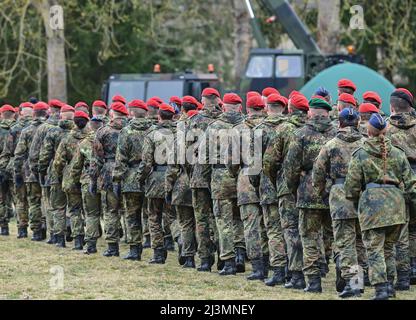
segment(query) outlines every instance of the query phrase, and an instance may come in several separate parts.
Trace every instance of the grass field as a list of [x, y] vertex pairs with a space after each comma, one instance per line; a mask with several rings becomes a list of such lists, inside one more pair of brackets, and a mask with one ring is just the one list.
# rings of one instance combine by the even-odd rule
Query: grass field
[[[311, 299], [338, 299], [334, 287], [334, 265], [330, 265], [331, 271], [327, 278], [323, 279], [324, 294], [305, 294], [301, 291], [285, 289], [281, 286], [272, 288], [265, 286], [261, 281], [248, 282], [242, 274], [236, 276], [220, 277], [215, 272], [209, 273], [200, 273], [194, 270], [184, 270], [178, 265], [176, 253], [169, 253], [168, 262], [164, 265], [148, 265], [151, 254], [151, 249], [146, 249], [140, 262], [125, 261], [119, 258], [106, 258], [101, 256], [105, 246], [104, 240], [99, 240], [99, 254], [89, 256], [71, 250], [72, 243], [68, 243], [67, 249], [59, 249], [44, 242], [40, 243], [32, 242], [28, 239], [16, 239], [15, 230], [15, 225], [11, 225], [12, 234], [8, 237], [0, 237], [0, 280], [1, 286], [0, 299], [160, 299], [281, 299], [298, 300]], [[54, 276], [49, 270], [63, 267], [64, 275], [62, 289], [51, 289], [50, 283]], [[413, 286], [410, 292], [398, 293], [397, 299], [416, 299], [416, 291]], [[362, 298], [367, 299], [373, 295], [373, 289], [367, 289]], [[128, 252], [128, 246], [122, 243], [121, 250], [122, 256]]]

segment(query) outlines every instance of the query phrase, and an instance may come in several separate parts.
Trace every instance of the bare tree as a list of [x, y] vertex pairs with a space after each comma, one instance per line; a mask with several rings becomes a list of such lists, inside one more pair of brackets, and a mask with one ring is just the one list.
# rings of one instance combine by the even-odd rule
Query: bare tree
[[317, 0], [318, 6], [318, 44], [323, 53], [336, 53], [338, 48], [340, 37], [341, 28], [340, 23], [340, 0]]

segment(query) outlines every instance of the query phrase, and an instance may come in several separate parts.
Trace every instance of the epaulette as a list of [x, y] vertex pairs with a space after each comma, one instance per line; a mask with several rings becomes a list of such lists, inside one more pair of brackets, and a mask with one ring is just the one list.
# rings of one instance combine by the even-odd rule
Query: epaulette
[[352, 152], [352, 155], [355, 155], [359, 150], [364, 149], [362, 147], [358, 147], [357, 149]]

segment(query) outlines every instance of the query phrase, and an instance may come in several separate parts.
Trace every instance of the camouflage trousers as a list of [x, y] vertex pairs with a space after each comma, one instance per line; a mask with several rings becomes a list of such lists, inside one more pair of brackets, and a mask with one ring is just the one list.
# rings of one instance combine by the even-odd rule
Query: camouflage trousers
[[325, 210], [307, 209], [301, 208], [299, 218], [299, 230], [302, 242], [303, 250], [303, 273], [309, 278], [320, 275], [320, 266], [319, 264], [322, 260], [323, 255], [320, 240], [322, 241], [323, 231], [324, 226], [328, 228], [328, 226], [332, 227], [331, 219], [329, 210]]
[[26, 184], [24, 184], [19, 188], [15, 188], [14, 194], [14, 198], [16, 211], [16, 215], [19, 222], [19, 227], [24, 228], [28, 226], [29, 220], [29, 214], [28, 216], [29, 210], [28, 199], [26, 189]]
[[208, 189], [204, 189], [192, 189], [192, 200], [194, 211], [195, 216], [196, 232], [196, 237], [198, 245], [198, 254], [201, 259], [205, 259], [210, 257], [214, 253], [215, 243], [215, 239], [216, 238], [212, 239], [212, 230], [215, 230], [214, 234], [217, 234], [216, 229], [215, 220], [213, 219], [212, 202], [210, 193]]
[[142, 245], [142, 209], [144, 201], [144, 193], [136, 193], [123, 193], [123, 201], [125, 212], [126, 225], [127, 233], [127, 243], [130, 245]]
[[66, 211], [67, 201], [66, 194], [64, 193], [60, 184], [55, 184], [51, 186], [50, 193], [50, 211], [52, 212], [54, 229], [54, 233], [57, 235], [65, 235], [66, 229]]
[[179, 224], [181, 237], [182, 241], [182, 257], [190, 257], [195, 255], [196, 251], [195, 225], [195, 220], [194, 211], [193, 207], [189, 206], [175, 206], [177, 216]]
[[396, 276], [396, 262], [394, 252], [394, 247], [399, 239], [401, 230], [403, 225], [393, 225], [395, 226], [384, 227], [362, 231], [362, 235], [364, 244], [367, 251], [368, 259], [370, 281], [373, 286], [379, 284], [394, 280]]
[[46, 187], [42, 186], [42, 198], [43, 216], [44, 216], [46, 220], [46, 224], [48, 232], [53, 233], [54, 233], [54, 224], [53, 213], [51, 209], [51, 205], [50, 194], [51, 187], [49, 186]]
[[249, 204], [240, 205], [239, 207], [241, 219], [243, 223], [245, 244], [246, 244], [246, 249], [247, 255], [250, 260], [261, 259], [263, 255], [262, 252], [262, 245], [261, 228], [260, 223], [262, 219], [261, 208], [258, 203], [253, 203]]
[[279, 209], [277, 204], [271, 204], [267, 205], [263, 205], [262, 208], [264, 223], [266, 231], [267, 232], [270, 267], [284, 267], [286, 264], [286, 255], [285, 244], [280, 216]]
[[410, 219], [409, 208], [407, 207], [406, 213], [407, 217], [406, 222], [402, 227], [400, 231], [400, 235], [398, 241], [395, 246], [396, 254], [396, 263], [397, 271], [406, 273], [410, 272]]
[[164, 248], [164, 229], [162, 224], [163, 216], [163, 210], [167, 207], [164, 199], [158, 198], [148, 198], [148, 214], [149, 214], [148, 218], [152, 249], [160, 249]]
[[215, 218], [218, 231], [220, 254], [220, 260], [226, 260], [235, 258], [235, 254], [234, 249], [238, 247], [245, 249], [244, 234], [244, 229], [236, 199], [215, 199], [213, 202], [213, 213]]
[[180, 228], [177, 219], [175, 207], [170, 205], [165, 207], [164, 211], [163, 209], [162, 220], [162, 224], [164, 232], [164, 238], [171, 237], [176, 240], [180, 237]]
[[143, 237], [149, 235], [150, 235], [148, 220], [148, 202], [146, 196], [143, 201], [142, 216], [142, 231]]
[[411, 212], [410, 214], [409, 227], [409, 256], [412, 258], [416, 258], [416, 214]]
[[98, 192], [96, 195], [89, 193], [88, 188], [88, 184], [82, 186], [82, 204], [84, 212], [85, 218], [85, 241], [93, 240], [97, 240], [100, 235], [100, 218], [102, 209], [101, 204], [102, 204], [101, 200], [101, 196]]
[[289, 194], [283, 196], [279, 198], [279, 211], [281, 222], [282, 227], [284, 234], [284, 239], [286, 243], [286, 247], [288, 259], [288, 269], [291, 271], [302, 271], [303, 265], [303, 252], [302, 243], [299, 232], [299, 211], [296, 207], [296, 200], [293, 195]]
[[67, 201], [67, 216], [69, 216], [71, 225], [72, 235], [73, 237], [80, 236], [84, 236], [85, 232], [84, 231], [84, 221], [82, 209], [82, 199], [81, 192], [74, 191], [66, 193]]
[[29, 216], [30, 228], [33, 232], [40, 231], [42, 227], [42, 220], [43, 222], [42, 215], [42, 192], [40, 184], [36, 182], [31, 182], [26, 184], [27, 197], [29, 208]]
[[358, 218], [356, 219], [349, 219], [333, 220], [332, 225], [333, 226], [334, 240], [339, 253], [341, 273], [344, 280], [350, 280], [357, 275], [359, 270], [358, 266], [366, 269], [366, 254], [362, 239]]
[[11, 184], [7, 181], [0, 186], [0, 227], [4, 227], [8, 225], [10, 217], [14, 216], [13, 215], [13, 198]]
[[120, 201], [117, 195], [111, 190], [107, 190], [102, 192], [101, 190], [104, 201], [104, 223], [105, 241], [108, 243], [118, 243], [120, 240], [120, 230], [121, 226], [120, 219]]

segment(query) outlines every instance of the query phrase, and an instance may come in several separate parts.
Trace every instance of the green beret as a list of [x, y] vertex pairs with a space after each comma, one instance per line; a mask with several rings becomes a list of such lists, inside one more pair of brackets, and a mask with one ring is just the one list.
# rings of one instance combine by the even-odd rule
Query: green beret
[[328, 111], [331, 111], [332, 109], [331, 105], [325, 100], [318, 98], [314, 98], [309, 101], [309, 108], [316, 109], [324, 109]]

